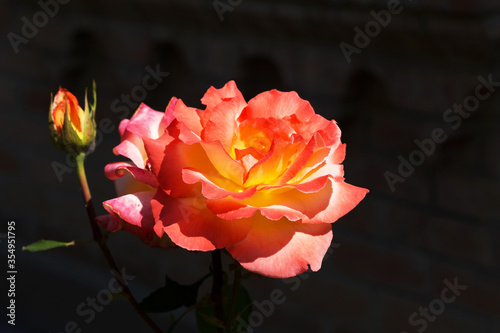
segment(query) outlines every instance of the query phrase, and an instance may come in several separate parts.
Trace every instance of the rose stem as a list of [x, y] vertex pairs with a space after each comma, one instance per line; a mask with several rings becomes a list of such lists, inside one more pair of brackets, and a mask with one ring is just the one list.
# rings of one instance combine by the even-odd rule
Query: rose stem
[[94, 240], [95, 240], [104, 256], [113, 276], [115, 277], [122, 287], [122, 291], [126, 296], [126, 298], [139, 315], [155, 333], [162, 333], [162, 331], [143, 310], [132, 294], [119, 269], [109, 249], [106, 244], [102, 233], [96, 221], [96, 216], [86, 176], [84, 165], [85, 154], [79, 154], [76, 158], [77, 171], [83, 193], [85, 205], [91, 226]]
[[[212, 251], [213, 271], [213, 279], [212, 292], [211, 296], [214, 303], [215, 311], [215, 315], [218, 320], [222, 323], [224, 323], [224, 317], [222, 299], [222, 294], [223, 278], [222, 274], [221, 253], [220, 249], [216, 249]], [[217, 331], [219, 333], [223, 333], [223, 329], [218, 326]]]
[[228, 307], [228, 311], [226, 319], [226, 327], [229, 323], [229, 327], [231, 327], [232, 326], [230, 322], [234, 304], [237, 297], [238, 290], [240, 286], [241, 274], [241, 267], [237, 262], [237, 266], [234, 271], [234, 276], [232, 290], [232, 294], [230, 302]]

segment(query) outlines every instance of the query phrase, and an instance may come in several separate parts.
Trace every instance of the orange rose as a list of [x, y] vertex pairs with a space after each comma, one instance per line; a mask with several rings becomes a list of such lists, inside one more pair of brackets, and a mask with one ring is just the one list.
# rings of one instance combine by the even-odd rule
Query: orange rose
[[[137, 159], [148, 172], [147, 185], [155, 189], [154, 196], [139, 198], [142, 218], [132, 223], [137, 225], [153, 223], [156, 235], [160, 237], [165, 234], [177, 245], [189, 250], [206, 251], [224, 248], [247, 269], [267, 276], [284, 278], [298, 275], [310, 268], [317, 272], [333, 237], [331, 224], [355, 207], [364, 197], [368, 190], [344, 183], [342, 162], [345, 155], [345, 145], [340, 142], [341, 133], [335, 121], [330, 121], [316, 114], [309, 103], [303, 100], [294, 92], [267, 91], [246, 102], [232, 80], [220, 89], [210, 88], [201, 101], [207, 108], [203, 110], [188, 107], [180, 100], [173, 99], [168, 108], [172, 114], [165, 114], [169, 121], [160, 133], [156, 131], [157, 125], [150, 127], [146, 119], [141, 125], [141, 133], [155, 132], [157, 136], [139, 135], [127, 145], [143, 149], [142, 160]], [[110, 200], [103, 204], [118, 216], [139, 216], [134, 205], [119, 205]], [[134, 181], [145, 182], [135, 176]]]
[[94, 104], [90, 106], [89, 111], [87, 100], [85, 102], [86, 108], [85, 112], [79, 105], [75, 96], [66, 89], [60, 88], [58, 92], [53, 99], [49, 116], [49, 127], [51, 134], [52, 141], [58, 149], [77, 155], [87, 151], [94, 141], [96, 133], [95, 116], [95, 84], [94, 87]]

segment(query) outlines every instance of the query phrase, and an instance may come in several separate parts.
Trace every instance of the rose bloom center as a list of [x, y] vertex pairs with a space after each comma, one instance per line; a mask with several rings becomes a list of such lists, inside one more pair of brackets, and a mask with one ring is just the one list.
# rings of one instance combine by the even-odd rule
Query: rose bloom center
[[261, 155], [265, 155], [269, 150], [271, 146], [273, 137], [274, 135], [270, 129], [262, 128], [258, 128], [257, 125], [258, 124], [246, 122], [240, 126], [234, 141], [233, 142], [233, 149], [244, 150], [249, 148], [253, 148], [258, 151]]

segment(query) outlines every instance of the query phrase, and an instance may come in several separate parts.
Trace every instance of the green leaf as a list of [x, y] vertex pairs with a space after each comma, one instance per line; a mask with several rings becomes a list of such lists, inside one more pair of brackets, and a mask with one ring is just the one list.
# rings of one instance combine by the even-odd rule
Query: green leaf
[[181, 285], [170, 279], [167, 275], [165, 278], [165, 285], [153, 292], [140, 303], [140, 305], [144, 311], [151, 313], [159, 313], [172, 311], [182, 306], [186, 306], [188, 307], [196, 303], [198, 289], [201, 284], [208, 275], [191, 285]]
[[169, 318], [170, 322], [169, 326], [172, 326], [176, 321], [176, 319], [174, 315], [172, 314], [170, 314]]
[[65, 247], [75, 245], [75, 241], [67, 242], [62, 242], [50, 240], [39, 240], [39, 241], [23, 247], [22, 250], [26, 250], [32, 252], [44, 251], [47, 250], [59, 247]]
[[[200, 323], [200, 319], [204, 324], [202, 326], [198, 325], [198, 327], [202, 333], [209, 332], [216, 332], [216, 328], [223, 328], [225, 327], [224, 322], [216, 318], [214, 314], [209, 312], [213, 312], [211, 311], [206, 311], [210, 313], [204, 313], [204, 309], [203, 308], [199, 308], [196, 312], [197, 319], [197, 323]], [[207, 324], [209, 325], [204, 325]]]
[[[247, 319], [252, 310], [252, 302], [248, 293], [244, 287], [240, 285], [232, 302], [233, 294], [233, 289], [231, 284], [223, 288], [223, 298], [224, 314], [226, 317], [226, 322], [228, 327], [225, 327], [228, 332], [246, 332]], [[217, 333], [217, 329], [222, 323], [215, 317], [213, 304], [210, 300], [210, 295], [205, 297], [207, 305], [196, 308], [197, 327], [199, 331], [203, 333]], [[231, 306], [231, 310], [228, 314], [230, 304]], [[238, 320], [239, 317], [243, 320]]]

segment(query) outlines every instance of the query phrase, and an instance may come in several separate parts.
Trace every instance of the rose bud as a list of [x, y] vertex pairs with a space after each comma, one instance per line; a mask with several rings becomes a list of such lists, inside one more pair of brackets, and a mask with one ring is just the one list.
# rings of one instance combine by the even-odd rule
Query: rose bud
[[58, 93], [52, 99], [51, 108], [49, 114], [49, 128], [52, 140], [57, 149], [75, 156], [83, 153], [88, 154], [93, 150], [96, 133], [95, 113], [96, 101], [95, 82], [93, 85], [93, 104], [90, 106], [85, 95], [85, 111], [80, 107], [76, 98], [72, 93], [63, 88], [59, 88]]

